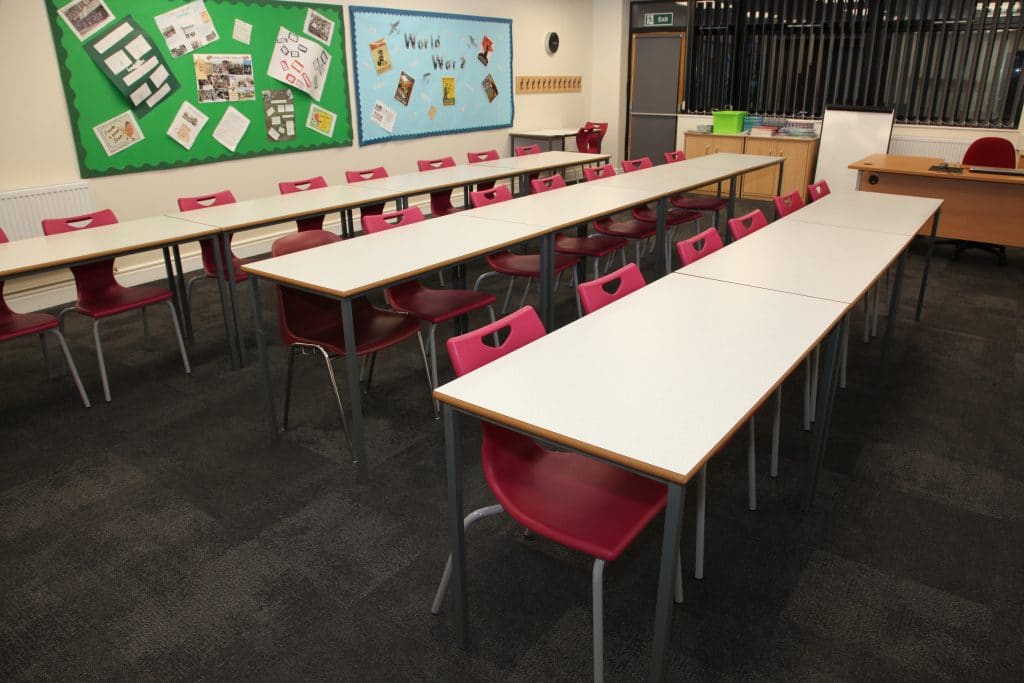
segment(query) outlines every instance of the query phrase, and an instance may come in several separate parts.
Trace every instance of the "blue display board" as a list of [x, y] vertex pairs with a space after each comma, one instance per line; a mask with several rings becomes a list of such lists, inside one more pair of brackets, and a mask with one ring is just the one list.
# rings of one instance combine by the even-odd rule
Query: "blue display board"
[[514, 110], [512, 91], [512, 23], [509, 19], [352, 6], [350, 11], [351, 49], [355, 76], [359, 143], [365, 145], [395, 140], [512, 126]]

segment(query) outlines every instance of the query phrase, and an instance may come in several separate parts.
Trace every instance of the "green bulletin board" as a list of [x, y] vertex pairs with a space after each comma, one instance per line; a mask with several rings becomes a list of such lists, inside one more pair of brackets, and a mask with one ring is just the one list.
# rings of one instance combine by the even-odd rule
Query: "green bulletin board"
[[185, 166], [262, 155], [351, 145], [353, 140], [342, 6], [263, 0], [46, 0], [82, 176], [91, 177]]

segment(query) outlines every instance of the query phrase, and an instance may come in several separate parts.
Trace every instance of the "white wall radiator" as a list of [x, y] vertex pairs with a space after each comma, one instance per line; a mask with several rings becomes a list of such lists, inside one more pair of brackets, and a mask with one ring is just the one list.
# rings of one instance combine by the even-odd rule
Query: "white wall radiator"
[[10, 240], [21, 239], [43, 235], [41, 221], [45, 218], [70, 217], [92, 212], [94, 208], [94, 202], [87, 182], [81, 181], [73, 183], [16, 190], [0, 193], [0, 225]]
[[893, 135], [890, 141], [889, 154], [911, 156], [936, 157], [951, 163], [960, 163], [971, 141], [965, 140], [904, 136]]

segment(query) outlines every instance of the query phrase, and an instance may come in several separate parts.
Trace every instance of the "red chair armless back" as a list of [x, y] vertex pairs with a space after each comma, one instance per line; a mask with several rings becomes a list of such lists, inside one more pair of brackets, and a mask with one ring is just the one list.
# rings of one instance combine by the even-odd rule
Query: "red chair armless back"
[[740, 217], [729, 219], [728, 224], [730, 232], [734, 241], [738, 240], [764, 227], [768, 224], [766, 219], [760, 209], [757, 209], [752, 212]]
[[[534, 309], [528, 305], [513, 313], [483, 327], [460, 336], [450, 338], [447, 342], [447, 348], [456, 376], [461, 376], [512, 352], [545, 335], [544, 327]], [[507, 337], [497, 346], [490, 345], [493, 335], [502, 333], [508, 331]]]
[[[346, 181], [349, 183], [355, 183], [368, 180], [388, 177], [388, 173], [383, 166], [364, 170], [353, 170], [345, 172]], [[379, 214], [383, 212], [385, 203], [367, 205], [360, 207], [360, 211], [361, 215], [374, 214]]]
[[[202, 209], [207, 207], [235, 203], [236, 199], [231, 191], [225, 190], [207, 195], [188, 197], [179, 197], [177, 201], [179, 211], [183, 212]], [[202, 261], [204, 269], [207, 273], [216, 273], [216, 258], [210, 240], [204, 238], [200, 243]], [[222, 250], [222, 264], [227, 262]]]
[[531, 188], [533, 193], [537, 193], [566, 187], [566, 183], [561, 175], [557, 173], [544, 178], [531, 179]]
[[[337, 301], [306, 292], [278, 285], [278, 319], [282, 342], [286, 345], [320, 337], [320, 333], [333, 321], [340, 319], [340, 310]], [[275, 257], [340, 241], [340, 236], [322, 229], [296, 233], [279, 238], [272, 244], [271, 255]], [[352, 301], [354, 308], [359, 298]]]
[[664, 152], [664, 158], [666, 163], [673, 163], [682, 161], [686, 160], [686, 156], [684, 151], [678, 150], [673, 151]]
[[[278, 183], [280, 195], [288, 194], [310, 190], [327, 188], [328, 184], [323, 176], [317, 176], [311, 178], [293, 181], [282, 181]], [[324, 215], [297, 219], [297, 227], [299, 232], [310, 230], [319, 230], [323, 229]]]
[[539, 153], [541, 152], [540, 144], [532, 144], [534, 145], [522, 146], [518, 146], [514, 148], [514, 156], [520, 156]]
[[[119, 287], [114, 278], [113, 271], [114, 259], [108, 259], [71, 268], [76, 284], [76, 288], [79, 302], [87, 305], [94, 295], [113, 287]], [[42, 220], [44, 235], [53, 235], [116, 224], [118, 221], [113, 211], [106, 209], [89, 214], [74, 217]]]
[[585, 126], [578, 129], [575, 138], [577, 150], [583, 153], [599, 153], [600, 149], [600, 139], [601, 135], [599, 129], [593, 127]]
[[995, 137], [984, 137], [973, 141], [966, 151], [962, 161], [963, 165], [986, 166], [1008, 168], [1016, 168], [1017, 159], [1014, 144], [1003, 138]]
[[470, 193], [470, 197], [471, 205], [476, 208], [512, 199], [511, 191], [508, 186], [502, 185], [488, 190], [479, 190]]
[[[451, 202], [452, 188], [430, 192], [431, 213], [434, 217], [443, 216], [452, 212], [454, 208]], [[421, 160], [417, 160], [417, 167], [420, 172], [450, 167], [454, 167], [456, 163], [453, 157], [448, 156], [435, 159]]]
[[[495, 160], [500, 158], [497, 150], [492, 149], [481, 152], [467, 152], [467, 159], [470, 164]], [[495, 184], [494, 180], [479, 182], [476, 186], [476, 190], [487, 190], [493, 188]]]
[[583, 172], [586, 181], [590, 181], [603, 178], [610, 177], [616, 175], [614, 167], [608, 163], [604, 165], [589, 167], [584, 167]]
[[407, 209], [375, 215], [362, 216], [362, 226], [365, 233], [371, 234], [424, 221], [425, 217], [418, 207], [414, 206]]
[[601, 144], [608, 130], [608, 122], [596, 122], [588, 121], [584, 123], [584, 127], [597, 129], [598, 133], [595, 153], [600, 153], [601, 149]]
[[580, 283], [578, 291], [584, 313], [588, 314], [645, 286], [645, 281], [641, 272], [635, 263], [630, 263], [621, 268], [596, 279]]
[[626, 173], [634, 171], [653, 167], [653, 164], [650, 158], [645, 156], [637, 159], [629, 160], [622, 160], [622, 166], [623, 172]]
[[688, 265], [722, 248], [723, 244], [717, 230], [712, 227], [689, 239], [677, 242], [677, 251], [683, 266]]
[[777, 213], [780, 218], [790, 214], [803, 207], [804, 205], [803, 199], [798, 191], [795, 190], [779, 197], [774, 197], [773, 200]]
[[810, 201], [814, 201], [830, 194], [830, 188], [825, 180], [822, 180], [815, 183], [808, 185], [808, 193]]
[[453, 167], [457, 164], [452, 156], [442, 157], [442, 158], [417, 161], [418, 170], [421, 172], [436, 169], [449, 167]]

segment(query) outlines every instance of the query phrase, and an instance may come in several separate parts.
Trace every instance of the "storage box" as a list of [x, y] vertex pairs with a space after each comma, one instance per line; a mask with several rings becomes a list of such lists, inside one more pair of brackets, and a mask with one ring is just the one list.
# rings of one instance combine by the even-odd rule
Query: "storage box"
[[742, 133], [744, 125], [744, 119], [747, 114], [747, 111], [737, 111], [721, 110], [712, 113], [713, 121], [713, 132], [717, 134], [737, 134]]

